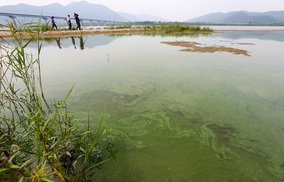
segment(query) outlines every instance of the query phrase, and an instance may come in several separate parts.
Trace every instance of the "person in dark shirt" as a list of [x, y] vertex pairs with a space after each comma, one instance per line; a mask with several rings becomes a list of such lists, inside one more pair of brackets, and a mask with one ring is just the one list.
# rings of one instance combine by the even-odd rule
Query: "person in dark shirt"
[[80, 30], [80, 24], [79, 15], [75, 13], [74, 12], [74, 17], [76, 21], [77, 25], [77, 28], [76, 29]]

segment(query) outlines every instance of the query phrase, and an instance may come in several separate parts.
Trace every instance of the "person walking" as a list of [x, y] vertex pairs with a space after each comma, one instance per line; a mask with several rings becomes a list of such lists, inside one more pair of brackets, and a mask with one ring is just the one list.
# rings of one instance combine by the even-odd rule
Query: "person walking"
[[74, 17], [76, 21], [77, 25], [77, 28], [76, 29], [80, 30], [80, 24], [79, 15], [75, 13], [74, 12]]
[[71, 30], [72, 25], [70, 17], [70, 15], [68, 15], [67, 19], [67, 23], [69, 27], [68, 30]]
[[54, 17], [54, 16], [51, 17], [52, 23], [52, 31], [54, 27], [58, 30], [58, 29], [55, 22]]

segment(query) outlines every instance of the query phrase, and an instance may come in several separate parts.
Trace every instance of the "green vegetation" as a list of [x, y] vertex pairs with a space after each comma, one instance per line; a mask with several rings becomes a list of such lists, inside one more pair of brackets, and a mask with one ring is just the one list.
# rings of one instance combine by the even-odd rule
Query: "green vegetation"
[[180, 32], [210, 32], [213, 30], [208, 27], [204, 27], [202, 28], [199, 26], [186, 25], [176, 24], [167, 24], [163, 23], [159, 25], [154, 24], [145, 26], [136, 26], [126, 25], [120, 26], [122, 25], [116, 26], [107, 27], [104, 29], [134, 29], [146, 31], [163, 32], [167, 33]]
[[[47, 29], [38, 22], [25, 24], [28, 27], [21, 30], [27, 32], [32, 38], [25, 43], [22, 38], [18, 38], [14, 35], [18, 30], [14, 31], [10, 24], [10, 30], [13, 36], [13, 42], [0, 45], [0, 61], [0, 91], [1, 89], [0, 101], [0, 181], [89, 181], [96, 171], [95, 169], [105, 162], [115, 158], [113, 149], [112, 139], [108, 127], [112, 119], [105, 121], [103, 115], [100, 121], [96, 123], [91, 122], [89, 115], [86, 126], [75, 121], [72, 115], [68, 110], [68, 98], [71, 93], [73, 88], [69, 92], [64, 100], [50, 103], [45, 99], [42, 85], [41, 76], [40, 51], [41, 53], [40, 35]], [[31, 42], [35, 42], [38, 47], [36, 56], [26, 53], [25, 49]], [[29, 30], [36, 30], [36, 37], [33, 33]]]
[[186, 33], [171, 33], [155, 32], [146, 32], [148, 31], [141, 33], [142, 32], [137, 33], [133, 32], [135, 33], [125, 34], [108, 34], [107, 36], [111, 37], [115, 37], [132, 36], [140, 35], [154, 37], [158, 36], [163, 37], [188, 37], [197, 38], [202, 34], [203, 36], [207, 36], [211, 33], [204, 32], [200, 33], [198, 32]]
[[47, 25], [49, 24], [48, 23], [44, 24], [37, 25], [36, 27], [31, 25], [32, 24], [19, 24], [21, 25], [17, 28], [16, 28], [11, 24], [9, 23], [11, 22], [8, 22], [9, 28], [10, 26], [10, 31], [14, 31], [15, 33], [18, 32], [37, 32], [38, 30], [42, 32], [46, 31], [51, 30], [52, 27]]
[[106, 27], [103, 29], [131, 29], [132, 28], [131, 25], [118, 25], [120, 26], [114, 26]]
[[[207, 27], [201, 28], [200, 26], [196, 26], [184, 25], [178, 24], [172, 25], [162, 24], [161, 26], [161, 30], [165, 31], [166, 33], [177, 32], [183, 32], [187, 31], [191, 32], [206, 31], [212, 31], [211, 29]], [[154, 24], [153, 27], [154, 29]], [[156, 25], [155, 28], [156, 30]]]

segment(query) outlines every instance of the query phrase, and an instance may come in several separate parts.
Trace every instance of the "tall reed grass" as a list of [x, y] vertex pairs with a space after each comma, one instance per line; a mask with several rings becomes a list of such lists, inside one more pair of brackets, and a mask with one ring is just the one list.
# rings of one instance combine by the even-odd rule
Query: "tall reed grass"
[[[107, 129], [112, 119], [104, 122], [104, 114], [99, 122], [93, 122], [88, 116], [88, 123], [83, 125], [75, 121], [72, 114], [68, 110], [68, 99], [74, 87], [74, 85], [70, 90], [67, 95], [63, 100], [50, 102], [45, 99], [41, 74], [41, 70], [40, 55], [42, 47], [40, 40], [41, 34], [46, 30], [47, 26], [41, 25], [41, 21], [25, 24], [20, 33], [28, 33], [32, 38], [25, 42], [23, 37], [15, 36], [19, 32], [13, 29], [10, 23], [10, 31], [13, 36], [13, 41], [9, 43], [5, 42], [0, 45], [0, 79], [0, 155], [0, 181], [89, 181], [96, 172], [96, 168], [105, 162], [115, 158], [115, 151], [113, 150], [112, 137]], [[30, 54], [26, 52], [27, 46], [32, 42], [37, 44], [37, 52], [36, 56]], [[19, 83], [24, 86], [18, 87]]]

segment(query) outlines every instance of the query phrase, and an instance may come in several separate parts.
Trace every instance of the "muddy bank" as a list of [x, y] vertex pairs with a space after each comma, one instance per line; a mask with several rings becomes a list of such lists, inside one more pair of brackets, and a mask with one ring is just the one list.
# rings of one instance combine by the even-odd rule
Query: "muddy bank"
[[[154, 31], [149, 29], [139, 28], [130, 28], [128, 29], [101, 29], [81, 30], [60, 30], [46, 31], [39, 37], [44, 38], [50, 38], [63, 37], [78, 36], [87, 35], [106, 34], [119, 34], [147, 32], [160, 32], [158, 31]], [[10, 31], [0, 31], [0, 38], [8, 39], [13, 37]], [[15, 35], [18, 37], [22, 37], [24, 39], [28, 39], [32, 37], [26, 32], [17, 32]], [[181, 33], [212, 33], [213, 31], [208, 32], [204, 31], [185, 31]], [[35, 36], [38, 34], [34, 33], [33, 32], [33, 36]], [[175, 33], [179, 33], [181, 32], [177, 32]]]
[[[222, 52], [227, 52], [232, 53], [238, 55], [250, 56], [247, 50], [244, 50], [230, 47], [213, 45], [214, 46], [206, 46], [196, 42], [184, 41], [176, 41], [172, 42], [161, 42], [162, 44], [166, 44], [168, 45], [185, 47], [185, 49], [181, 49], [180, 51], [197, 52], [207, 53]], [[251, 45], [253, 44], [245, 43], [239, 43], [237, 44], [246, 45]]]
[[[122, 33], [137, 32], [141, 32], [141, 30], [139, 29], [93, 29], [91, 30], [62, 30], [46, 31], [42, 33], [40, 37], [43, 38], [65, 37], [74, 36], [90, 35], [97, 34], [105, 34]], [[12, 35], [10, 31], [0, 31], [0, 37], [5, 39], [12, 38]], [[23, 37], [21, 38], [28, 39], [32, 37], [26, 32], [17, 32], [15, 35], [18, 37]], [[32, 32], [33, 36], [36, 36], [37, 34]]]
[[[105, 34], [111, 34], [115, 33], [116, 34], [123, 33], [121, 34], [128, 33], [150, 32], [155, 32], [152, 30], [147, 30], [139, 28], [132, 28], [128, 29], [101, 29], [81, 30], [60, 30], [48, 31], [44, 32], [41, 36], [41, 38], [49, 38], [60, 37], [79, 36], [86, 35]], [[203, 31], [195, 31], [193, 32], [187, 31], [181, 33], [219, 33], [227, 31], [242, 32], [284, 32], [284, 31], [280, 30], [231, 30], [214, 30], [209, 32]], [[9, 39], [7, 38], [12, 38], [12, 35], [10, 31], [0, 31], [0, 38]], [[16, 35], [18, 37], [23, 37], [24, 39], [28, 39], [31, 37], [28, 33], [22, 32], [17, 32]], [[37, 33], [33, 33], [34, 36]]]

